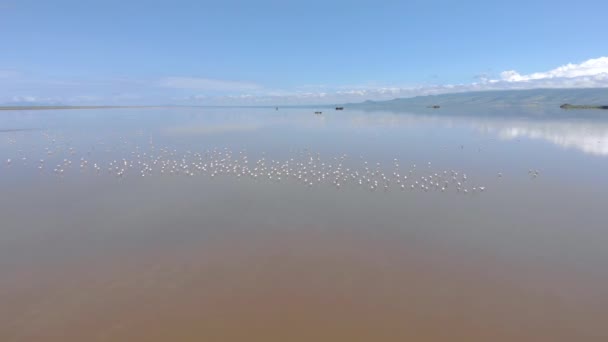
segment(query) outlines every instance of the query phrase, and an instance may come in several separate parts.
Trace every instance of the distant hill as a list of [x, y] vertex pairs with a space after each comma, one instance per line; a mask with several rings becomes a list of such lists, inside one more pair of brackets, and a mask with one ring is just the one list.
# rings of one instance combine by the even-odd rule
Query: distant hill
[[[496, 109], [525, 108], [533, 110], [554, 109], [565, 103], [577, 105], [594, 106], [608, 105], [608, 88], [589, 88], [585, 89], [578, 88], [574, 89], [540, 89], [520, 90], [486, 91], [422, 96], [410, 98], [401, 98], [385, 101], [368, 101], [361, 103], [348, 104], [344, 106], [349, 108], [377, 110], [428, 111], [456, 110], [461, 109]], [[439, 108], [434, 109], [426, 107], [439, 106]]]

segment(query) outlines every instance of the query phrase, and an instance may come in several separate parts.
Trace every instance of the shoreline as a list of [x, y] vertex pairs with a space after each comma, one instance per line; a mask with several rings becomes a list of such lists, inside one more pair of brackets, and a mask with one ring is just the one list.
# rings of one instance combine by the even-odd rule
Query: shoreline
[[0, 111], [5, 110], [3, 111], [26, 110], [46, 110], [69, 109], [109, 109], [132, 108], [166, 108], [171, 106], [0, 106]]

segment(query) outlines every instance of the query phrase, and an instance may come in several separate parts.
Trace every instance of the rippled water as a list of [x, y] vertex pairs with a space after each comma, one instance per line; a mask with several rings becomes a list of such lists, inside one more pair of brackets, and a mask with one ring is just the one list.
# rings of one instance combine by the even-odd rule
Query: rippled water
[[319, 116], [311, 109], [217, 108], [140, 109], [10, 111], [0, 112], [0, 332], [1, 341], [257, 340], [261, 341], [368, 340], [568, 341], [608, 339], [605, 319], [608, 315], [608, 223], [608, 119], [595, 112], [520, 113], [516, 112], [455, 114], [438, 110], [422, 114], [326, 110]]

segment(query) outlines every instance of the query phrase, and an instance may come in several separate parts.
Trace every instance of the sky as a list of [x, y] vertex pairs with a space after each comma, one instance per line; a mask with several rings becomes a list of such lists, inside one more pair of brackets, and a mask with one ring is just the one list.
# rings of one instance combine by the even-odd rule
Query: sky
[[206, 1], [202, 0], [136, 1], [0, 0], [0, 103], [51, 103], [77, 105], [113, 104], [136, 105], [174, 104], [195, 105], [275, 105], [340, 103], [476, 90], [576, 87], [608, 87], [608, 27], [606, 20], [608, 1], [594, 0], [430, 1], [316, 1]]

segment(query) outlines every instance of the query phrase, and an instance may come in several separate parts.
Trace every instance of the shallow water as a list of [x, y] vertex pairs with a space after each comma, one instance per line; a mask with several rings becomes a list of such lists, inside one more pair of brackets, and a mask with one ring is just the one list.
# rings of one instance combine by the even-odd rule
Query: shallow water
[[0, 113], [0, 317], [0, 341], [151, 341], [250, 340], [254, 341], [369, 340], [566, 341], [607, 339], [608, 308], [608, 227], [608, 118], [584, 112], [529, 114], [518, 112], [456, 114], [440, 111], [423, 114], [325, 110], [322, 116], [309, 109], [215, 108], [138, 109], [10, 111]]

